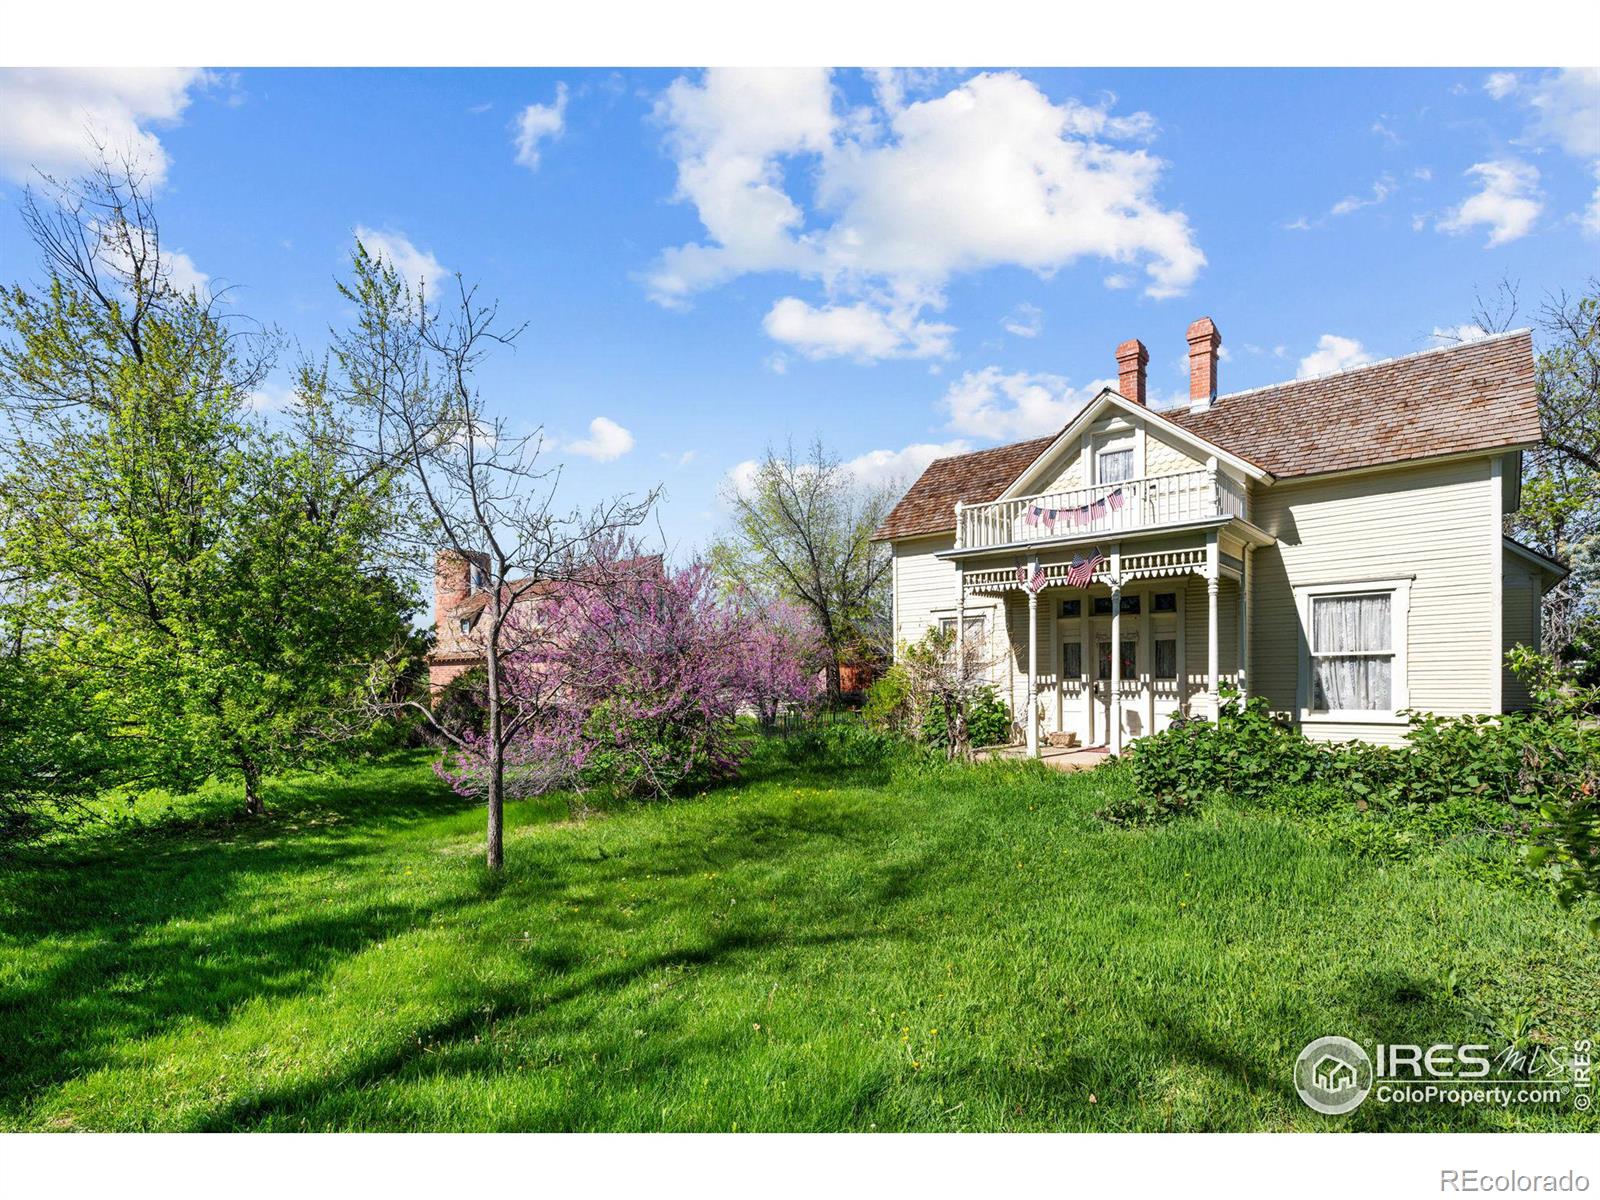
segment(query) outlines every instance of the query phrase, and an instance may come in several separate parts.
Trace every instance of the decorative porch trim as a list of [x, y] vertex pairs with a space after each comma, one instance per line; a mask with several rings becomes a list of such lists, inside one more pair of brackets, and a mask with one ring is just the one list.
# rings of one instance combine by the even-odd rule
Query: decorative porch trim
[[[1111, 559], [1101, 563], [1094, 568], [1091, 584], [1108, 584], [1116, 577], [1122, 582], [1190, 574], [1204, 577], [1206, 570], [1206, 551], [1203, 546], [1187, 549], [1120, 555], [1120, 574], [1114, 577]], [[964, 573], [965, 591], [992, 594], [1027, 590], [1018, 579], [1015, 566], [969, 570]], [[1044, 564], [1045, 587], [1065, 587], [1071, 562]]]

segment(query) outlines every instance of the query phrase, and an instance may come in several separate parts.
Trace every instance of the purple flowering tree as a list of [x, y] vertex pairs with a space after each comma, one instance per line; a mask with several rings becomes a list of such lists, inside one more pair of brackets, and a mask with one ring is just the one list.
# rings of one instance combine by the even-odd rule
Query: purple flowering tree
[[[616, 537], [596, 549], [595, 584], [579, 578], [549, 587], [536, 605], [523, 605], [518, 616], [531, 627], [503, 663], [504, 695], [511, 710], [505, 760], [506, 794], [524, 796], [603, 782], [634, 794], [663, 796], [684, 784], [729, 775], [738, 763], [737, 713], [748, 692], [750, 619], [739, 607], [719, 601], [705, 563], [670, 569], [657, 557], [641, 553], [636, 543]], [[470, 740], [441, 764], [441, 774], [462, 794], [477, 795], [485, 785], [490, 764], [483, 748]]]
[[741, 686], [745, 702], [754, 710], [763, 730], [772, 730], [783, 704], [808, 704], [821, 694], [828, 657], [827, 646], [813, 617], [797, 604], [781, 599], [764, 604], [746, 595], [740, 599], [744, 628]]

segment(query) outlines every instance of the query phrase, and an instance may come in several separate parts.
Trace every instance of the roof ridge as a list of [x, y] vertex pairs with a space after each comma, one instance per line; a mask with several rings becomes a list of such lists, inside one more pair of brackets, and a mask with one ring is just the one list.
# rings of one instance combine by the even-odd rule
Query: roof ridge
[[[1212, 411], [1225, 400], [1252, 395], [1257, 393], [1294, 385], [1319, 382], [1403, 362], [1457, 351], [1531, 333], [1531, 327], [1522, 327], [1455, 344], [1430, 348], [1337, 370], [1218, 395], [1212, 405]], [[1181, 405], [1171, 411], [1184, 412], [1185, 408]]]

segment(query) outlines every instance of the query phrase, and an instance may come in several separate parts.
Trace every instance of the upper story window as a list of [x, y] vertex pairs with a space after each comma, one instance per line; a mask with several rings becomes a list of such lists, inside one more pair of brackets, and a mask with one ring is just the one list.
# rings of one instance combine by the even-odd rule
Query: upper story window
[[1409, 581], [1385, 581], [1371, 584], [1301, 588], [1299, 592], [1304, 638], [1302, 703], [1308, 717], [1349, 715], [1353, 718], [1393, 717], [1408, 704], [1405, 671], [1405, 623], [1409, 600]]
[[1079, 617], [1081, 614], [1081, 599], [1069, 599], [1061, 601], [1060, 617], [1067, 618]]
[[1152, 600], [1152, 611], [1158, 613], [1175, 613], [1177, 609], [1177, 594], [1173, 592], [1153, 593]]
[[463, 617], [459, 619], [459, 632], [466, 633], [470, 632], [472, 625], [472, 621], [470, 617]]
[[1096, 456], [1096, 484], [1109, 484], [1124, 481], [1134, 477], [1134, 452], [1132, 447], [1111, 447], [1099, 451]]

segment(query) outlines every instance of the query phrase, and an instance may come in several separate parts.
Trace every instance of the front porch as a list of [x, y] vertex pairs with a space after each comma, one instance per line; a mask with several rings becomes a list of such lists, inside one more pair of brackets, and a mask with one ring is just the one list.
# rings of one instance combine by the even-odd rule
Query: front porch
[[[970, 631], [981, 627], [991, 649], [996, 683], [1010, 691], [1012, 710], [1023, 730], [1024, 753], [1035, 758], [1048, 756], [1047, 734], [1075, 734], [1079, 747], [1120, 754], [1132, 739], [1166, 728], [1176, 715], [1215, 717], [1224, 682], [1249, 694], [1251, 555], [1272, 539], [1238, 517], [1223, 516], [1202, 527], [1153, 537], [1134, 535], [1100, 544], [1065, 538], [1003, 561], [979, 548], [949, 550], [958, 577], [957, 628]], [[993, 619], [973, 622], [983, 612]]]

